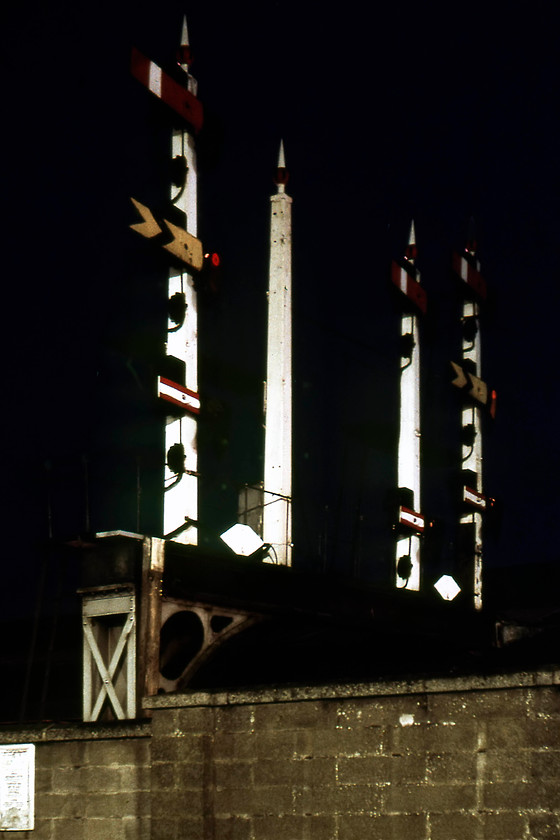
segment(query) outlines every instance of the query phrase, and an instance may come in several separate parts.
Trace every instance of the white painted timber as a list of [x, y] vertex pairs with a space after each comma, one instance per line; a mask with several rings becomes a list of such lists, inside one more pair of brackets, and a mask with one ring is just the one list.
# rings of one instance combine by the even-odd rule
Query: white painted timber
[[[413, 345], [410, 358], [401, 356], [399, 433], [398, 452], [398, 486], [413, 490], [413, 510], [419, 514], [421, 510], [420, 480], [421, 436], [420, 409], [420, 352], [418, 318], [415, 314], [405, 314], [401, 318], [401, 335], [412, 335]], [[398, 537], [395, 558], [397, 564], [401, 556], [409, 556], [412, 568], [409, 578], [404, 580], [396, 572], [396, 586], [416, 591], [420, 589], [420, 537], [416, 534]]]
[[[292, 198], [285, 193], [285, 186], [278, 177], [277, 194], [271, 196], [271, 233], [268, 302], [267, 372], [266, 378], [263, 540], [272, 546], [272, 557], [278, 564], [291, 565], [292, 559], [292, 366], [291, 213]], [[282, 145], [280, 152], [279, 169], [285, 169]]]
[[[186, 544], [198, 544], [198, 493], [197, 416], [189, 413], [167, 423], [165, 431], [165, 453], [172, 445], [181, 443], [185, 451], [185, 472], [177, 482], [177, 476], [165, 464], [165, 478], [163, 535], [172, 534], [189, 522], [194, 523], [174, 536], [173, 540]], [[185, 319], [180, 328], [169, 318], [168, 327], [166, 353], [185, 362], [185, 385], [188, 390], [198, 395], [197, 298], [192, 273], [171, 268], [169, 273], [168, 292], [169, 297], [176, 293], [185, 294], [186, 310]], [[197, 166], [195, 140], [191, 133], [182, 129], [173, 131], [171, 157], [184, 156], [187, 162], [187, 178], [184, 190], [176, 199], [179, 190], [174, 185], [171, 189], [171, 198], [175, 205], [186, 214], [186, 229], [192, 236], [197, 237]], [[197, 87], [195, 79], [189, 74], [187, 86], [190, 92], [196, 95]], [[186, 20], [183, 24], [183, 46], [187, 46]], [[188, 65], [182, 65], [184, 70], [188, 70]]]

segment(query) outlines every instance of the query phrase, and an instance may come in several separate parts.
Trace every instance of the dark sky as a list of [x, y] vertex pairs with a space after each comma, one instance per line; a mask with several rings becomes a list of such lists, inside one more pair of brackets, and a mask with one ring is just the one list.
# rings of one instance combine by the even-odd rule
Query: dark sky
[[[449, 272], [451, 251], [463, 247], [469, 218], [475, 216], [482, 269], [492, 295], [483, 320], [483, 375], [498, 391], [498, 417], [484, 429], [485, 489], [504, 506], [501, 529], [489, 537], [485, 561], [494, 566], [558, 559], [556, 518], [558, 470], [556, 357], [560, 296], [558, 278], [559, 187], [557, 14], [548, 3], [468, 4], [430, 5], [401, 1], [379, 9], [350, 1], [333, 10], [316, 3], [98, 3], [86, 10], [73, 4], [31, 2], [9, 12], [3, 26], [5, 187], [4, 290], [6, 410], [4, 528], [12, 558], [8, 578], [17, 589], [36, 567], [37, 545], [48, 535], [46, 476], [50, 474], [53, 533], [61, 538], [90, 528], [136, 528], [136, 467], [140, 463], [143, 488], [140, 530], [157, 532], [160, 429], [147, 408], [164, 307], [161, 265], [126, 230], [132, 219], [127, 196], [164, 201], [167, 189], [165, 159], [170, 123], [127, 71], [131, 45], [165, 67], [172, 65], [183, 13], [187, 13], [200, 95], [208, 122], [201, 152], [199, 232], [206, 247], [220, 251], [223, 263], [219, 294], [200, 303], [201, 393], [212, 408], [201, 443], [202, 503], [206, 546], [215, 546], [215, 532], [234, 521], [237, 486], [261, 478], [261, 381], [264, 376], [265, 307], [269, 204], [279, 139], [284, 137], [294, 214], [295, 516], [296, 559], [301, 565], [375, 577], [385, 576], [392, 548], [383, 501], [396, 480], [398, 314], [389, 284], [390, 259], [402, 255], [411, 218], [416, 220], [419, 268], [430, 301], [422, 338], [424, 493], [427, 515], [442, 521], [443, 536], [431, 561], [434, 573], [453, 567], [450, 488], [459, 431], [456, 395], [450, 393], [448, 363], [458, 352], [458, 299]], [[88, 474], [89, 523], [85, 515], [85, 469]]]

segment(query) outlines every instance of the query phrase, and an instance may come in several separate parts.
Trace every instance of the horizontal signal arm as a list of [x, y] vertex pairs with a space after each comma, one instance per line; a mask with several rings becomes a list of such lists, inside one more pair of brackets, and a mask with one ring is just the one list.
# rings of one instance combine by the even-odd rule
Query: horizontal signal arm
[[456, 253], [453, 253], [452, 260], [452, 266], [454, 271], [481, 300], [486, 300], [487, 296], [487, 289], [485, 280], [478, 270], [467, 258]]
[[391, 279], [394, 284], [421, 313], [425, 314], [427, 310], [427, 297], [426, 292], [412, 273], [393, 260], [391, 270]]
[[414, 511], [401, 505], [399, 508], [399, 525], [408, 527], [419, 533], [424, 533], [426, 526], [426, 520], [423, 514]]
[[165, 401], [182, 408], [194, 414], [200, 414], [200, 397], [198, 393], [191, 390], [180, 384], [160, 376], [158, 378], [158, 397]]
[[203, 123], [203, 109], [201, 103], [193, 93], [162, 70], [157, 64], [146, 57], [134, 47], [131, 54], [131, 74], [149, 90], [176, 113], [183, 121], [197, 133], [201, 130]]

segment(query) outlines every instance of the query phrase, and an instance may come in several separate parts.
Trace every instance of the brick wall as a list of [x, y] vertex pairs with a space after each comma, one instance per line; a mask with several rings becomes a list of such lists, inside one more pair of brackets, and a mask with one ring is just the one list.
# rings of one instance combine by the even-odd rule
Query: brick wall
[[527, 673], [487, 678], [478, 677], [205, 694], [164, 695], [148, 699], [152, 721], [115, 725], [49, 726], [0, 732], [0, 742], [36, 742], [36, 829], [32, 832], [5, 832], [10, 840], [173, 840], [417, 840], [556, 840], [560, 837], [560, 672]]
[[52, 726], [0, 733], [0, 742], [36, 743], [35, 830], [0, 832], [11, 840], [30, 837], [34, 840], [150, 840], [150, 753], [149, 726], [143, 723], [111, 727]]
[[197, 840], [366, 840], [556, 840], [560, 837], [560, 675], [524, 675], [489, 679], [478, 678], [304, 690], [157, 698], [153, 721], [152, 804], [154, 840]]

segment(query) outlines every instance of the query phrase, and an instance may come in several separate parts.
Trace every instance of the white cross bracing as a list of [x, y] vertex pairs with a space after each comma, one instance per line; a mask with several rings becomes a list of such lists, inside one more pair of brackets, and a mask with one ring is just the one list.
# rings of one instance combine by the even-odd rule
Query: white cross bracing
[[[84, 597], [82, 617], [83, 625], [83, 721], [95, 721], [99, 718], [106, 696], [111, 704], [115, 717], [120, 720], [136, 717], [136, 630], [135, 597], [133, 592], [129, 594], [113, 595], [102, 597]], [[115, 631], [114, 627], [105, 627], [100, 619], [118, 615], [124, 616], [124, 622], [120, 628], [120, 632], [112, 653], [108, 653], [111, 647], [109, 640], [110, 631]], [[122, 677], [120, 665], [126, 654], [124, 699], [122, 703], [117, 693], [115, 676]], [[94, 685], [100, 681], [100, 689], [93, 703]], [[107, 663], [100, 649], [100, 645], [107, 650]], [[94, 674], [93, 662], [97, 668]]]

